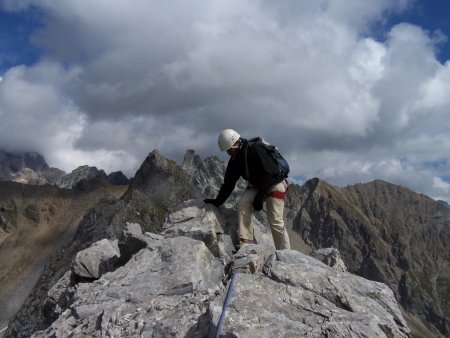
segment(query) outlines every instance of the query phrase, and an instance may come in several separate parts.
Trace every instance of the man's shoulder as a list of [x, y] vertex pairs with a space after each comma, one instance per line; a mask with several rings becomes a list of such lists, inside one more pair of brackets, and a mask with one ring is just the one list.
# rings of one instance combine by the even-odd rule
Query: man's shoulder
[[267, 148], [267, 144], [266, 144], [261, 140], [256, 140], [252, 142], [248, 142], [247, 147], [247, 149], [250, 149], [250, 151], [257, 152], [259, 152], [266, 149]]
[[256, 144], [259, 144], [265, 141], [264, 140], [262, 137], [254, 137], [247, 140], [247, 138], [244, 143], [245, 144], [249, 145], [247, 146], [252, 146]]

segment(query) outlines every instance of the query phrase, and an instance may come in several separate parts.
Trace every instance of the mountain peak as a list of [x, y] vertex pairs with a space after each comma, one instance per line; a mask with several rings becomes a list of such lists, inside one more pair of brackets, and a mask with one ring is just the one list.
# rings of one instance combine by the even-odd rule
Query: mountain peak
[[65, 174], [63, 171], [55, 168], [50, 168], [47, 164], [44, 157], [40, 154], [36, 152], [8, 152], [0, 149], [0, 181], [13, 181], [26, 184], [38, 185], [53, 184], [61, 177]]
[[153, 150], [144, 161], [136, 173], [130, 186], [124, 198], [131, 196], [133, 190], [137, 190], [145, 195], [158, 199], [171, 206], [175, 206], [183, 201], [200, 195], [193, 184], [191, 174], [185, 171], [182, 166], [178, 165], [175, 161], [170, 160], [165, 157], [157, 150]]
[[99, 170], [95, 167], [91, 167], [87, 165], [83, 165], [73, 170], [71, 173], [64, 176], [59, 180], [58, 179], [57, 185], [61, 188], [70, 189], [78, 185], [83, 181], [87, 181], [101, 183], [99, 182], [106, 183], [107, 181], [107, 176], [103, 170]]
[[182, 165], [183, 169], [192, 174], [196, 173], [195, 172], [198, 168], [202, 161], [199, 155], [195, 153], [195, 151], [190, 149], [186, 151], [183, 161]]

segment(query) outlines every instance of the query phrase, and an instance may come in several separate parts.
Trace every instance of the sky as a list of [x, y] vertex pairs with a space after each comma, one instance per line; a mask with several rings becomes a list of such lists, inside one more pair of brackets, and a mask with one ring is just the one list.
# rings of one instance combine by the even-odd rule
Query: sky
[[446, 0], [246, 0], [0, 0], [0, 148], [9, 151], [37, 151], [44, 155], [49, 165], [69, 172], [81, 165], [91, 165], [109, 172], [120, 170], [132, 177], [150, 151], [157, 149], [169, 159], [181, 162], [187, 149], [193, 149], [203, 158], [210, 156], [228, 159], [217, 147], [217, 137], [222, 129], [233, 128], [246, 138], [260, 136], [279, 147], [291, 165], [291, 179], [300, 184], [311, 177], [318, 177], [338, 186], [343, 186], [380, 179], [407, 187], [436, 199], [450, 200], [450, 2]]

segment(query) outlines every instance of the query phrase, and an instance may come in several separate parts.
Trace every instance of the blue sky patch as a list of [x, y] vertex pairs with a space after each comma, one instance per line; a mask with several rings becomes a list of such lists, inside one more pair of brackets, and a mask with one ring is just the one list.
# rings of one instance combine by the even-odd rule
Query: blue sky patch
[[36, 62], [40, 57], [40, 52], [39, 48], [31, 43], [30, 38], [32, 34], [39, 26], [39, 15], [36, 10], [32, 11], [30, 10], [11, 13], [0, 10], [0, 74], [2, 74], [11, 67], [24, 64], [25, 65], [30, 65]]

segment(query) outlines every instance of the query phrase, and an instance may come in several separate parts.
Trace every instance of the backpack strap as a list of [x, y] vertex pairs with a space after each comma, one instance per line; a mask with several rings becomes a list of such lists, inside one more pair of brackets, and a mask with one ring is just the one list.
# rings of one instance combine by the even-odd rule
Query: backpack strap
[[246, 145], [244, 150], [245, 166], [245, 173], [246, 175], [248, 181], [249, 179], [249, 173], [248, 162], [247, 155], [249, 143], [246, 144], [248, 145]]
[[247, 152], [248, 154], [248, 148], [257, 142], [263, 142], [263, 139], [260, 137], [255, 137], [248, 140], [244, 150], [245, 166], [245, 174], [247, 178], [248, 181], [249, 179], [249, 174], [248, 161], [248, 157]]

